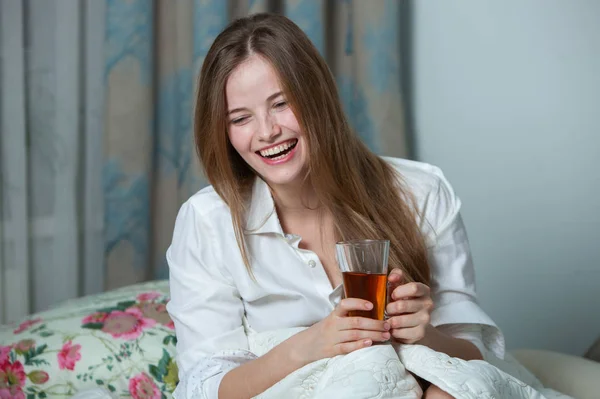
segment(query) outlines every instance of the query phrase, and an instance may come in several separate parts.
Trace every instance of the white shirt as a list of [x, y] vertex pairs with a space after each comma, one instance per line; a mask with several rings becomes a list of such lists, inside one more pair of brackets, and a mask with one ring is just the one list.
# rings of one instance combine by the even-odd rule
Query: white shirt
[[[174, 322], [177, 338], [177, 360], [181, 382], [174, 397], [185, 398], [193, 391], [200, 397], [218, 399], [218, 387], [225, 373], [256, 356], [249, 352], [242, 322], [244, 314], [250, 326], [258, 332], [295, 327], [310, 326], [328, 316], [340, 300], [343, 292], [342, 286], [333, 288], [315, 252], [298, 248], [302, 237], [283, 234], [268, 185], [258, 177], [254, 185], [246, 226], [245, 237], [252, 256], [251, 263], [257, 282], [253, 281], [246, 270], [236, 243], [230, 211], [224, 202], [211, 187], [206, 187], [191, 197], [181, 208], [176, 220], [172, 244], [167, 252], [170, 275], [171, 298], [167, 308]], [[427, 164], [394, 158], [384, 158], [403, 175], [406, 187], [414, 194], [422, 218], [418, 222], [426, 240], [432, 276], [431, 293], [435, 306], [431, 316], [431, 324], [451, 335], [471, 341], [483, 352], [487, 350], [502, 358], [504, 354], [504, 339], [499, 329], [478, 305], [476, 299], [474, 270], [466, 233], [459, 211], [461, 203], [439, 168]]]

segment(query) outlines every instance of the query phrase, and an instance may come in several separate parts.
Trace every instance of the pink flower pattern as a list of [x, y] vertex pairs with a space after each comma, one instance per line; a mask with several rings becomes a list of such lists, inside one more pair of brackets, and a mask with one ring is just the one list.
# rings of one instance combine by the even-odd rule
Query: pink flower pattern
[[153, 292], [140, 293], [137, 297], [137, 300], [143, 302], [149, 302], [154, 300], [162, 296], [162, 294], [158, 292], [153, 291]]
[[24, 398], [22, 390], [26, 380], [26, 376], [23, 365], [18, 361], [11, 363], [6, 359], [0, 363], [0, 398]]
[[42, 321], [39, 317], [35, 319], [27, 320], [21, 323], [18, 328], [13, 331], [14, 334], [18, 334], [26, 330], [32, 326]]
[[110, 334], [115, 338], [121, 338], [127, 340], [133, 340], [138, 338], [145, 329], [152, 327], [156, 324], [155, 320], [145, 317], [140, 309], [133, 306], [125, 311], [113, 311], [106, 317], [102, 331]]
[[108, 314], [109, 313], [101, 312], [97, 312], [87, 316], [82, 319], [82, 324], [95, 323], [103, 323], [106, 318], [107, 318]]
[[19, 353], [27, 353], [31, 348], [32, 350], [35, 346], [35, 341], [31, 339], [26, 339], [18, 342], [15, 346], [15, 350]]
[[129, 392], [134, 399], [161, 399], [161, 393], [160, 391], [152, 379], [145, 373], [141, 373], [130, 379], [129, 384]]
[[[82, 328], [110, 334], [114, 338], [125, 340], [135, 340], [143, 336], [144, 332], [153, 327], [159, 327], [162, 333], [166, 332], [164, 327], [174, 331], [174, 324], [167, 311], [165, 303], [169, 296], [157, 291], [148, 291], [136, 295], [135, 301], [123, 301], [112, 307], [105, 307], [102, 311], [80, 316]], [[23, 338], [16, 337], [12, 344], [8, 346], [0, 345], [0, 399], [26, 399], [25, 385], [41, 386], [51, 380], [49, 370], [43, 366], [49, 363], [36, 362], [35, 367], [24, 366], [23, 358], [42, 356], [49, 360], [45, 354], [58, 351], [48, 350], [42, 339], [57, 333], [46, 326], [47, 331], [41, 330], [32, 334], [23, 334]], [[129, 392], [134, 399], [161, 399], [164, 395], [154, 378], [145, 372], [135, 375], [125, 374], [123, 378], [129, 378], [128, 386]], [[81, 344], [73, 342], [77, 334], [66, 339], [55, 356], [60, 370], [74, 371], [79, 363], [78, 370], [85, 366], [81, 362], [83, 352]], [[30, 330], [46, 321], [41, 318], [34, 316], [15, 326], [13, 333], [17, 335]], [[156, 377], [162, 382], [161, 378], [170, 378], [171, 385], [161, 388], [171, 392], [178, 383], [176, 365], [173, 373], [170, 367], [167, 374]], [[132, 345], [124, 341], [117, 356], [124, 359], [131, 354]], [[32, 339], [29, 335], [40, 335], [41, 338]], [[167, 339], [165, 346], [171, 344]], [[168, 361], [173, 362], [169, 356]]]
[[138, 306], [145, 318], [151, 319], [161, 324], [170, 329], [174, 329], [174, 324], [169, 315], [166, 309], [166, 305], [162, 303], [143, 303]]
[[20, 387], [12, 386], [14, 387], [8, 388], [0, 388], [0, 399], [25, 399], [25, 395]]
[[1, 363], [8, 359], [13, 346], [0, 346], [0, 363]]
[[67, 369], [73, 371], [76, 363], [81, 359], [81, 355], [80, 351], [82, 346], [78, 344], [72, 346], [72, 341], [67, 341], [63, 346], [61, 350], [57, 355], [58, 363], [61, 370]]
[[46, 383], [49, 379], [49, 376], [47, 372], [40, 370], [34, 370], [27, 375], [32, 383], [37, 384], [42, 384]]

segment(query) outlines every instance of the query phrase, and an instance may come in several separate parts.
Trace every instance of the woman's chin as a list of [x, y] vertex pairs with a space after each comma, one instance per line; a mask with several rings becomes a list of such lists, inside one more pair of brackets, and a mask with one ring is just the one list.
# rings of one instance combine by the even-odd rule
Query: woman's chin
[[288, 187], [295, 186], [301, 184], [303, 179], [303, 175], [299, 172], [295, 173], [267, 173], [262, 176], [265, 181], [272, 187]]
[[264, 163], [255, 166], [257, 166], [256, 170], [267, 183], [271, 186], [279, 186], [284, 187], [302, 183], [305, 176], [305, 169], [300, 157], [296, 157], [289, 162], [271, 165]]

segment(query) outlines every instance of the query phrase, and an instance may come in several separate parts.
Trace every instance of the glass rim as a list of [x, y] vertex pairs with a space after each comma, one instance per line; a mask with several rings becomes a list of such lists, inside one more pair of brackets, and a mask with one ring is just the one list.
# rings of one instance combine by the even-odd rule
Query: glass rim
[[383, 239], [350, 239], [352, 240], [348, 240], [340, 241], [336, 242], [336, 245], [343, 246], [348, 246], [360, 244], [389, 244], [391, 240]]

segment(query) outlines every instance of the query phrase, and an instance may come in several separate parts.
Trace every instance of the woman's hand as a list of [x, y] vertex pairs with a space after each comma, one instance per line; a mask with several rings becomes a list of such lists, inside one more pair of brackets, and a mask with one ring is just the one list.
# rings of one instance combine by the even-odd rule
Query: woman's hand
[[320, 359], [349, 353], [362, 348], [370, 346], [374, 342], [380, 342], [390, 339], [390, 326], [389, 322], [360, 317], [349, 317], [348, 312], [355, 310], [369, 310], [373, 307], [372, 303], [362, 299], [352, 298], [347, 298], [342, 300], [329, 316], [305, 330], [293, 336], [286, 342], [289, 346], [292, 360], [299, 362], [302, 366]]
[[425, 284], [414, 282], [403, 284], [403, 275], [401, 270], [396, 268], [391, 271], [388, 277], [389, 286], [388, 290], [392, 290], [389, 294], [390, 301], [385, 309], [389, 317], [388, 321], [392, 327], [391, 334], [398, 342], [412, 344], [423, 340], [430, 329], [430, 314], [433, 308], [433, 302], [430, 296], [430, 288]]

